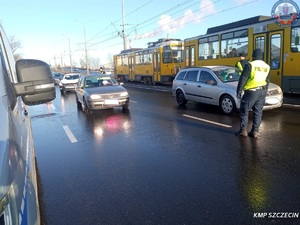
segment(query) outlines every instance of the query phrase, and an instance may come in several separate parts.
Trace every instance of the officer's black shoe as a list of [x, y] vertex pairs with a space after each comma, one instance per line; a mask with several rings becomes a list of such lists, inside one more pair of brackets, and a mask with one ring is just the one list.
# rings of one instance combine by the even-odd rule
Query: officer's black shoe
[[254, 131], [251, 131], [247, 134], [251, 137], [256, 138], [258, 137], [258, 132]]
[[238, 136], [247, 137], [248, 135], [247, 131], [239, 129], [241, 130], [238, 131], [234, 133]]

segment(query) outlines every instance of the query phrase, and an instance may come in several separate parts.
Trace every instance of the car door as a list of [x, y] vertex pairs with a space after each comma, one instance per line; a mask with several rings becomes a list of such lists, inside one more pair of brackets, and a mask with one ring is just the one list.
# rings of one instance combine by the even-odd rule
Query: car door
[[199, 69], [194, 69], [187, 71], [187, 72], [183, 80], [182, 79], [182, 84], [181, 86], [183, 89], [185, 93], [186, 99], [189, 100], [195, 101], [197, 98], [197, 91], [199, 83], [197, 80], [198, 80], [199, 73]]
[[82, 75], [79, 79], [79, 80], [76, 87], [76, 92], [77, 100], [82, 103], [83, 101], [84, 89], [85, 77], [83, 76]]
[[0, 27], [0, 116], [0, 122], [1, 126], [0, 133], [0, 182], [0, 224], [40, 224], [40, 220], [38, 202], [36, 177], [35, 156], [30, 120], [30, 117], [24, 104], [21, 97], [17, 97], [13, 84], [18, 81], [16, 76], [15, 63], [10, 47], [3, 35]]
[[203, 69], [200, 72], [197, 93], [197, 101], [209, 104], [218, 105], [219, 88], [218, 87], [217, 82], [213, 75], [212, 75], [210, 71]]

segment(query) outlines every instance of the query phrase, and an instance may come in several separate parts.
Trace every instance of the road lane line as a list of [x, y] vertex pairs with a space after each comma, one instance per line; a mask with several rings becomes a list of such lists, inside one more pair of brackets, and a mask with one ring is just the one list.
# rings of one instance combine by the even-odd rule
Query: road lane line
[[232, 128], [232, 126], [216, 122], [208, 120], [203, 119], [196, 117], [184, 114], [183, 115], [183, 116], [189, 118], [197, 120], [204, 122], [209, 123], [220, 126], [228, 128]]
[[63, 126], [64, 129], [72, 144], [73, 143], [77, 142], [77, 140], [71, 131], [68, 126], [64, 125], [66, 126]]
[[54, 104], [51, 104], [51, 108], [54, 110], [56, 110], [56, 106], [55, 108]]

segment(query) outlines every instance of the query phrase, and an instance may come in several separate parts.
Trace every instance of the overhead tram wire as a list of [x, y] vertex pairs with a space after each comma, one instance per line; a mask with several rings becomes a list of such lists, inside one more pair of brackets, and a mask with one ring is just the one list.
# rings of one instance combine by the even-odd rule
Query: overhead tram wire
[[[97, 41], [99, 42], [92, 44], [95, 45], [104, 42], [109, 41], [107, 40], [117, 39], [118, 37], [119, 36], [115, 35], [115, 32], [108, 33], [101, 36], [97, 36], [100, 34], [111, 26], [111, 24], [110, 24], [95, 35], [87, 41], [92, 41], [99, 38], [104, 37], [110, 36], [110, 37], [103, 41]], [[157, 15], [158, 16], [162, 14], [167, 13], [177, 8], [187, 4], [196, 0], [187, 0], [183, 2], [176, 5], [169, 9], [162, 12], [138, 25], [141, 25], [145, 23], [154, 19], [157, 19]], [[144, 7], [150, 3], [154, 1], [155, 0], [150, 0], [144, 4], [126, 15], [126, 17], [136, 12], [140, 9]], [[135, 28], [131, 28], [126, 32], [130, 33], [134, 32]], [[121, 18], [112, 23], [115, 23], [121, 20], [123, 18]], [[194, 4], [198, 4], [200, 2], [198, 2]], [[156, 20], [155, 22], [157, 22]], [[145, 25], [144, 27], [146, 27]]]
[[[205, 19], [209, 17], [217, 15], [222, 13], [228, 11], [244, 6], [255, 2], [260, 0], [255, 0], [241, 4], [240, 5], [225, 9], [215, 13], [213, 13], [209, 15], [202, 17], [198, 17], [197, 19], [191, 20], [187, 22], [184, 22], [186, 23], [173, 27], [175, 28], [183, 25], [188, 24], [200, 19]], [[173, 23], [174, 21], [182, 19], [184, 16], [178, 18], [173, 20], [173, 21], [166, 24], [165, 25]], [[149, 32], [154, 31], [159, 28], [154, 28], [156, 29], [153, 29], [149, 31], [146, 32]], [[200, 10], [204, 8], [200, 8], [200, 9], [193, 11], [194, 12], [200, 11]], [[145, 26], [141, 28], [147, 27]], [[221, 0], [216, 0], [219, 1]]]
[[[191, 23], [199, 19], [205, 19], [212, 16], [220, 14], [224, 12], [232, 10], [246, 5], [251, 4], [254, 2], [258, 1], [260, 0], [252, 0], [254, 1], [246, 2], [237, 6], [226, 9], [220, 11], [207, 16], [201, 17], [194, 20], [191, 20], [182, 24], [180, 26]], [[178, 7], [178, 5], [181, 5], [182, 6], [186, 4], [195, 1], [193, 0], [188, 0], [180, 4], [162, 12], [162, 13], [150, 18], [139, 25], [144, 24], [148, 21], [150, 21], [154, 19], [155, 17], [156, 21], [154, 22], [157, 22], [157, 16], [170, 11], [173, 9]], [[118, 37], [119, 36], [115, 35], [102, 41], [100, 41], [94, 44], [97, 44], [113, 40], [113, 39], [117, 39]], [[177, 11], [176, 13], [187, 9], [187, 8], [199, 3], [199, 2], [195, 3], [194, 3], [182, 9]], [[119, 43], [118, 45], [117, 43], [112, 45], [103, 47], [105, 48], [105, 49], [119, 45], [121, 44]], [[131, 33], [135, 30], [133, 29], [132, 28], [127, 30], [128, 33]], [[196, 12], [202, 9], [203, 9], [203, 7], [196, 10], [192, 12]], [[154, 31], [160, 27], [158, 27], [149, 31], [148, 32]], [[141, 8], [140, 6], [138, 9], [128, 14], [129, 15]], [[141, 28], [144, 28], [154, 23], [153, 21], [153, 23], [144, 26]], [[176, 19], [175, 20], [175, 21], [183, 18], [184, 16], [181, 17]], [[143, 5], [144, 6], [151, 2], [151, 0]], [[116, 34], [115, 33], [115, 32], [110, 33], [110, 35]], [[221, 0], [218, 0], [213, 3], [219, 2]], [[108, 36], [109, 34], [105, 35], [102, 36]], [[117, 22], [118, 20], [114, 21]], [[175, 27], [179, 27], [179, 24], [178, 26]]]
[[[195, 1], [196, 0], [188, 0], [180, 4], [178, 4], [169, 9], [162, 12], [150, 18], [139, 24], [137, 25], [139, 26], [145, 24], [147, 24], [140, 28], [141, 29], [155, 23], [157, 23], [157, 17], [161, 16], [160, 15], [168, 13], [173, 10], [179, 7], [183, 7], [182, 6], [187, 4], [187, 3]], [[181, 10], [177, 11], [178, 12], [185, 10], [185, 9], [194, 5], [199, 4], [199, 2], [195, 2], [197, 3], [193, 3], [193, 4], [188, 6]], [[152, 21], [152, 20], [156, 20], [152, 22], [148, 24], [145, 23]], [[128, 29], [129, 32], [132, 29]]]
[[[162, 14], [166, 13], [170, 11], [170, 10], [171, 9], [167, 10], [143, 22], [142, 24], [147, 22], [153, 19], [154, 19], [156, 20], [150, 23], [151, 24], [146, 24], [146, 25], [140, 28], [141, 29], [142, 29], [152, 24], [157, 23], [158, 19], [157, 21], [157, 17], [161, 15]], [[172, 14], [170, 15], [173, 15], [187, 9], [192, 6], [199, 4], [199, 2], [195, 2], [197, 3], [194, 3], [180, 10], [179, 10]], [[195, 12], [201, 10], [202, 8], [197, 9], [199, 10], [192, 11]], [[188, 0], [190, 1], [186, 1], [186, 2], [195, 1], [193, 0]], [[213, 3], [220, 1], [222, 0], [218, 0], [214, 2]], [[172, 9], [176, 8], [177, 7], [173, 7]], [[182, 17], [184, 16], [180, 17], [180, 18], [184, 18]], [[153, 30], [155, 30], [154, 28]]]

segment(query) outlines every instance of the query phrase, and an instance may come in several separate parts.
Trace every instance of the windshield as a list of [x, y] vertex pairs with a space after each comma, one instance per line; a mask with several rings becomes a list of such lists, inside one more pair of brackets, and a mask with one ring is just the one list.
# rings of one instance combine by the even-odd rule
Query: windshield
[[65, 78], [63, 79], [70, 80], [79, 79], [79, 75], [65, 75]]
[[85, 83], [85, 87], [88, 88], [92, 87], [107, 86], [118, 85], [118, 82], [112, 77], [95, 76], [90, 77], [86, 78]]
[[238, 81], [240, 76], [236, 69], [234, 68], [226, 68], [224, 69], [216, 69], [212, 71], [218, 76], [218, 77], [221, 81], [225, 83], [228, 82], [233, 82]]

